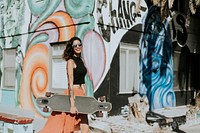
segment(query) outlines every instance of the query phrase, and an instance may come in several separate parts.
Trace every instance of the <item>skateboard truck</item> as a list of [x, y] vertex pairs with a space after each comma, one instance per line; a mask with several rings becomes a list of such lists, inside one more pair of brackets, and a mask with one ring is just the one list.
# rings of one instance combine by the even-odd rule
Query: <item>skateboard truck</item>
[[56, 93], [48, 92], [46, 92], [45, 96], [48, 97], [50, 97]]
[[105, 108], [103, 105], [99, 105], [100, 110], [101, 109]]
[[48, 104], [48, 100], [46, 99], [42, 99], [41, 103], [44, 104]]
[[105, 105], [100, 104], [99, 107], [99, 109], [104, 109], [102, 110], [109, 108], [107, 104], [107, 106]]
[[49, 112], [49, 109], [46, 105], [43, 109], [43, 112]]
[[49, 101], [47, 100], [49, 99], [42, 98], [38, 98], [37, 101], [38, 104], [47, 105]]

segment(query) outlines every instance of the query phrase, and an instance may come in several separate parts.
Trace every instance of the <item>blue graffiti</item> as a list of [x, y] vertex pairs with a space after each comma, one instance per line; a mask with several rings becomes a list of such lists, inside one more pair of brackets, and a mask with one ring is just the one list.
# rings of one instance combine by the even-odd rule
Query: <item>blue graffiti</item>
[[168, 21], [166, 20], [162, 22], [160, 14], [160, 8], [156, 6], [151, 6], [146, 17], [143, 24], [143, 29], [144, 33], [141, 37], [140, 44], [141, 55], [140, 56], [140, 83], [139, 90], [141, 95], [146, 95], [148, 98], [150, 106], [150, 110], [157, 109], [157, 108], [170, 107], [175, 106], [175, 95], [173, 89], [173, 71], [172, 50], [172, 46], [171, 42], [170, 29]]

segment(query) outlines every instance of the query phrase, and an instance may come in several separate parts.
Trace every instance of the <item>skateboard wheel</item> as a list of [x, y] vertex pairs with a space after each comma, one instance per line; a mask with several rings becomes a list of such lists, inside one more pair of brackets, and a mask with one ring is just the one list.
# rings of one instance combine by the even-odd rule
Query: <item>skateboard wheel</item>
[[94, 131], [94, 128], [93, 127], [89, 127], [90, 130], [93, 131]]
[[49, 112], [49, 109], [46, 105], [43, 109], [43, 112]]
[[178, 130], [179, 129], [179, 125], [178, 125], [177, 121], [173, 121], [171, 124], [172, 130], [175, 131], [173, 130]]
[[50, 97], [52, 93], [50, 92], [46, 92], [45, 96], [48, 97]]

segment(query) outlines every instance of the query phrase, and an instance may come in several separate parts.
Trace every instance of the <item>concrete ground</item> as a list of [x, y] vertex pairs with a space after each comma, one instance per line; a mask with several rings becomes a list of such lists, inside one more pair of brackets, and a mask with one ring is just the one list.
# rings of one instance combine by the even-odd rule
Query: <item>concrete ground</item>
[[179, 130], [173, 131], [171, 129], [167, 128], [163, 128], [160, 133], [200, 133], [200, 124], [196, 124], [198, 125], [189, 126], [183, 125], [185, 126], [180, 126]]
[[197, 125], [190, 126], [186, 126], [180, 127], [180, 132], [177, 133], [200, 133], [200, 124]]

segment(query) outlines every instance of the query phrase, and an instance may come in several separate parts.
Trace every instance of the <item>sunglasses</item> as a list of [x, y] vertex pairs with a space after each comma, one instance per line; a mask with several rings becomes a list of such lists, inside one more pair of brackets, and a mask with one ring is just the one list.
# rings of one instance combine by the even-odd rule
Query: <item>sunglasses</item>
[[79, 47], [83, 45], [80, 43], [78, 44], [73, 44], [72, 47], [74, 48], [79, 46]]

